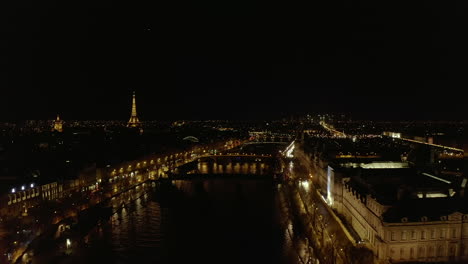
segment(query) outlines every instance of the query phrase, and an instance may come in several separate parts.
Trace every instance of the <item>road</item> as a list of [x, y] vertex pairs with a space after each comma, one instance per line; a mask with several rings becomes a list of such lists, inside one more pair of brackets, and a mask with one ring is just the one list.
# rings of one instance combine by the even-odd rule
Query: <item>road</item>
[[317, 191], [310, 177], [310, 167], [308, 163], [300, 159], [295, 154], [295, 158], [288, 160], [286, 171], [288, 171], [289, 181], [288, 186], [290, 190], [290, 195], [296, 203], [298, 213], [302, 216], [301, 220], [308, 231], [310, 235], [309, 236], [312, 241], [320, 250], [325, 263], [346, 263], [347, 259], [347, 251], [354, 246], [355, 240], [345, 228], [341, 221], [326, 203], [324, 198]]

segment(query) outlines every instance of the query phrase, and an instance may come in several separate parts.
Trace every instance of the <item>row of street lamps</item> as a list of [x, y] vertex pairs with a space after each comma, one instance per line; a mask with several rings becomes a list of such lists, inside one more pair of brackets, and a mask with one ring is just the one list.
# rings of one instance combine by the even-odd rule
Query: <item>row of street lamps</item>
[[[20, 189], [22, 190], [20, 191], [24, 191], [27, 187], [24, 185], [22, 185]], [[16, 192], [16, 188], [15, 187], [11, 189], [11, 193], [15, 193]], [[32, 182], [29, 186], [31, 187], [29, 188], [34, 188], [35, 184], [33, 183]]]

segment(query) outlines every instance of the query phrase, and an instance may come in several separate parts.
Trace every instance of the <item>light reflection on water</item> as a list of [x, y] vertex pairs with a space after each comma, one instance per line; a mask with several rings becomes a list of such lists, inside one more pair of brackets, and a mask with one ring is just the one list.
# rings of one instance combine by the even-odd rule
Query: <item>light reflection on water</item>
[[112, 200], [112, 205], [116, 211], [108, 222], [97, 228], [88, 237], [89, 247], [83, 251], [74, 263], [156, 263], [299, 263], [296, 248], [301, 242], [293, 233], [292, 223], [281, 212], [277, 197], [276, 189], [270, 180], [238, 179], [214, 179], [212, 180], [174, 180], [171, 188], [142, 188], [119, 196]]
[[221, 162], [198, 162], [197, 169], [189, 173], [204, 174], [242, 174], [265, 175], [270, 175], [272, 172], [272, 165], [264, 162], [225, 162], [227, 163]]

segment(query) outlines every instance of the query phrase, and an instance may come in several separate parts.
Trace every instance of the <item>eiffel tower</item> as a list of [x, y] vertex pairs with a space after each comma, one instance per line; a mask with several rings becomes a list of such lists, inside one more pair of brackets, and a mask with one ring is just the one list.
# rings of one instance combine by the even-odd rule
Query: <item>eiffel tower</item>
[[140, 126], [140, 122], [137, 116], [136, 105], [136, 101], [135, 92], [133, 92], [132, 107], [131, 116], [128, 122], [127, 127], [138, 127]]

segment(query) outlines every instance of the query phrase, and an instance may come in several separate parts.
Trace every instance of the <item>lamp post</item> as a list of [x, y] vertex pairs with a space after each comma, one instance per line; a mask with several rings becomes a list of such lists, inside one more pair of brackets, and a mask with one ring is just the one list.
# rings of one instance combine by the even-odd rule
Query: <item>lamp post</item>
[[314, 205], [313, 206], [313, 210], [314, 208], [313, 213], [313, 223], [315, 227], [316, 225], [316, 216], [318, 212], [318, 206]]
[[335, 246], [334, 243], [333, 238], [334, 240], [334, 234], [331, 234], [330, 237], [330, 244], [332, 253], [331, 255], [332, 259], [332, 263], [335, 264], [336, 262]]

